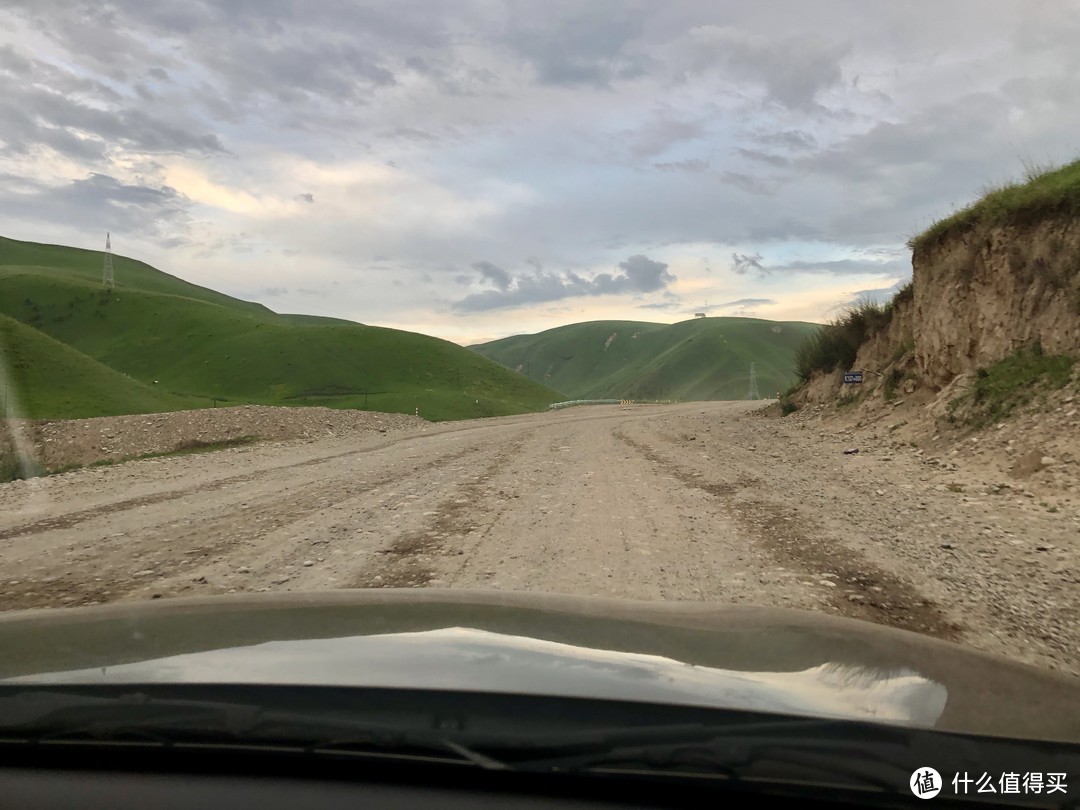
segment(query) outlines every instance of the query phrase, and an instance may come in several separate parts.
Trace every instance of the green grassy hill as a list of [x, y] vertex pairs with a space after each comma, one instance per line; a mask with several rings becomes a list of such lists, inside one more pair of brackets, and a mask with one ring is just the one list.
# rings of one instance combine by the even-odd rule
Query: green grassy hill
[[[7, 352], [23, 364], [18, 393], [30, 418], [58, 418], [233, 404], [312, 405], [411, 413], [417, 406], [428, 419], [452, 419], [533, 411], [560, 398], [555, 392], [453, 343], [409, 332], [362, 325], [338, 319], [276, 314], [261, 305], [241, 301], [181, 280], [136, 261], [117, 256], [114, 261], [116, 288], [105, 292], [100, 283], [103, 253], [0, 238], [0, 314], [20, 322], [22, 329], [9, 326]], [[82, 394], [73, 394], [67, 370], [77, 365], [81, 370]], [[130, 383], [120, 387], [107, 370]], [[115, 396], [96, 395], [112, 387]]]
[[[173, 395], [141, 383], [100, 363], [35, 329], [4, 315], [0, 316], [0, 385], [0, 412], [7, 414], [9, 407], [19, 413], [48, 414], [49, 418], [75, 418], [196, 408], [206, 404], [194, 399]], [[13, 396], [15, 400], [9, 403], [5, 398]]]
[[771, 397], [794, 383], [794, 353], [805, 337], [819, 328], [817, 324], [798, 322], [776, 322], [746, 318], [701, 318], [670, 325], [628, 321], [597, 321], [564, 326], [533, 335], [516, 336], [470, 347], [474, 350], [557, 390], [570, 398], [617, 398], [696, 400], [745, 398], [748, 392], [750, 363], [754, 362], [761, 396]]

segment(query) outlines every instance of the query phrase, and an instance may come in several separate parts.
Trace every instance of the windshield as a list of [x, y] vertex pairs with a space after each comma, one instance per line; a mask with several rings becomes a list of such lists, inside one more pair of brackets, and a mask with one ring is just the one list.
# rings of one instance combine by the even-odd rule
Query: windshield
[[0, 684], [248, 683], [488, 691], [761, 711], [997, 736], [1080, 742], [1080, 500], [1080, 297], [1079, 26], [1070, 0], [945, 0], [931, 6], [842, 2], [594, 2], [66, 3], [13, 1], [0, 8], [0, 409]]

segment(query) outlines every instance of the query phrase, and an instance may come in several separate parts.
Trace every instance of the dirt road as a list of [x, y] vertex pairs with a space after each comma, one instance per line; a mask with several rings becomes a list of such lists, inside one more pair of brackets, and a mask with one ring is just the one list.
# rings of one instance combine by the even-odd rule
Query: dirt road
[[[362, 439], [337, 438], [264, 444], [193, 456], [151, 459], [0, 486], [0, 610], [228, 592], [366, 587], [475, 587], [672, 600], [702, 600], [797, 607], [845, 614], [962, 642], [1046, 667], [1080, 675], [1079, 515], [1074, 504], [1050, 511], [1023, 497], [962, 495], [916, 453], [870, 436], [831, 432], [810, 418], [770, 419], [752, 411], [754, 402], [654, 406], [594, 406], [526, 416], [433, 425]], [[859, 455], [843, 455], [847, 443], [860, 443]]]

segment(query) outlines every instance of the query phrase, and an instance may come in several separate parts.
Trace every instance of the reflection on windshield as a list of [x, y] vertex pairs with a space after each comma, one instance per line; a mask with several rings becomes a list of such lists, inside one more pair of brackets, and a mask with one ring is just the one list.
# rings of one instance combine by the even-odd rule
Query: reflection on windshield
[[276, 641], [255, 645], [167, 657], [123, 665], [13, 678], [7, 683], [128, 683], [145, 682], [297, 684], [407, 688], [458, 688], [467, 683], [469, 690], [633, 700], [881, 721], [930, 727], [940, 718], [947, 700], [947, 688], [910, 670], [888, 672], [863, 666], [828, 663], [796, 672], [748, 672], [691, 665], [662, 656], [594, 649], [468, 628], [455, 627], [430, 631], [328, 639]]

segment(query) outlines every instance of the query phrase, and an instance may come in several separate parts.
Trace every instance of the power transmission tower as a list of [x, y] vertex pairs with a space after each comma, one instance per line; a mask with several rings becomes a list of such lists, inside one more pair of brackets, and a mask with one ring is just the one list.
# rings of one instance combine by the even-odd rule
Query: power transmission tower
[[757, 400], [761, 398], [758, 388], [755, 365], [752, 361], [750, 368], [749, 387], [747, 398], [749, 400]]
[[111, 251], [111, 235], [107, 231], [106, 249], [103, 272], [103, 287], [107, 289], [115, 287], [113, 264], [113, 257]]

